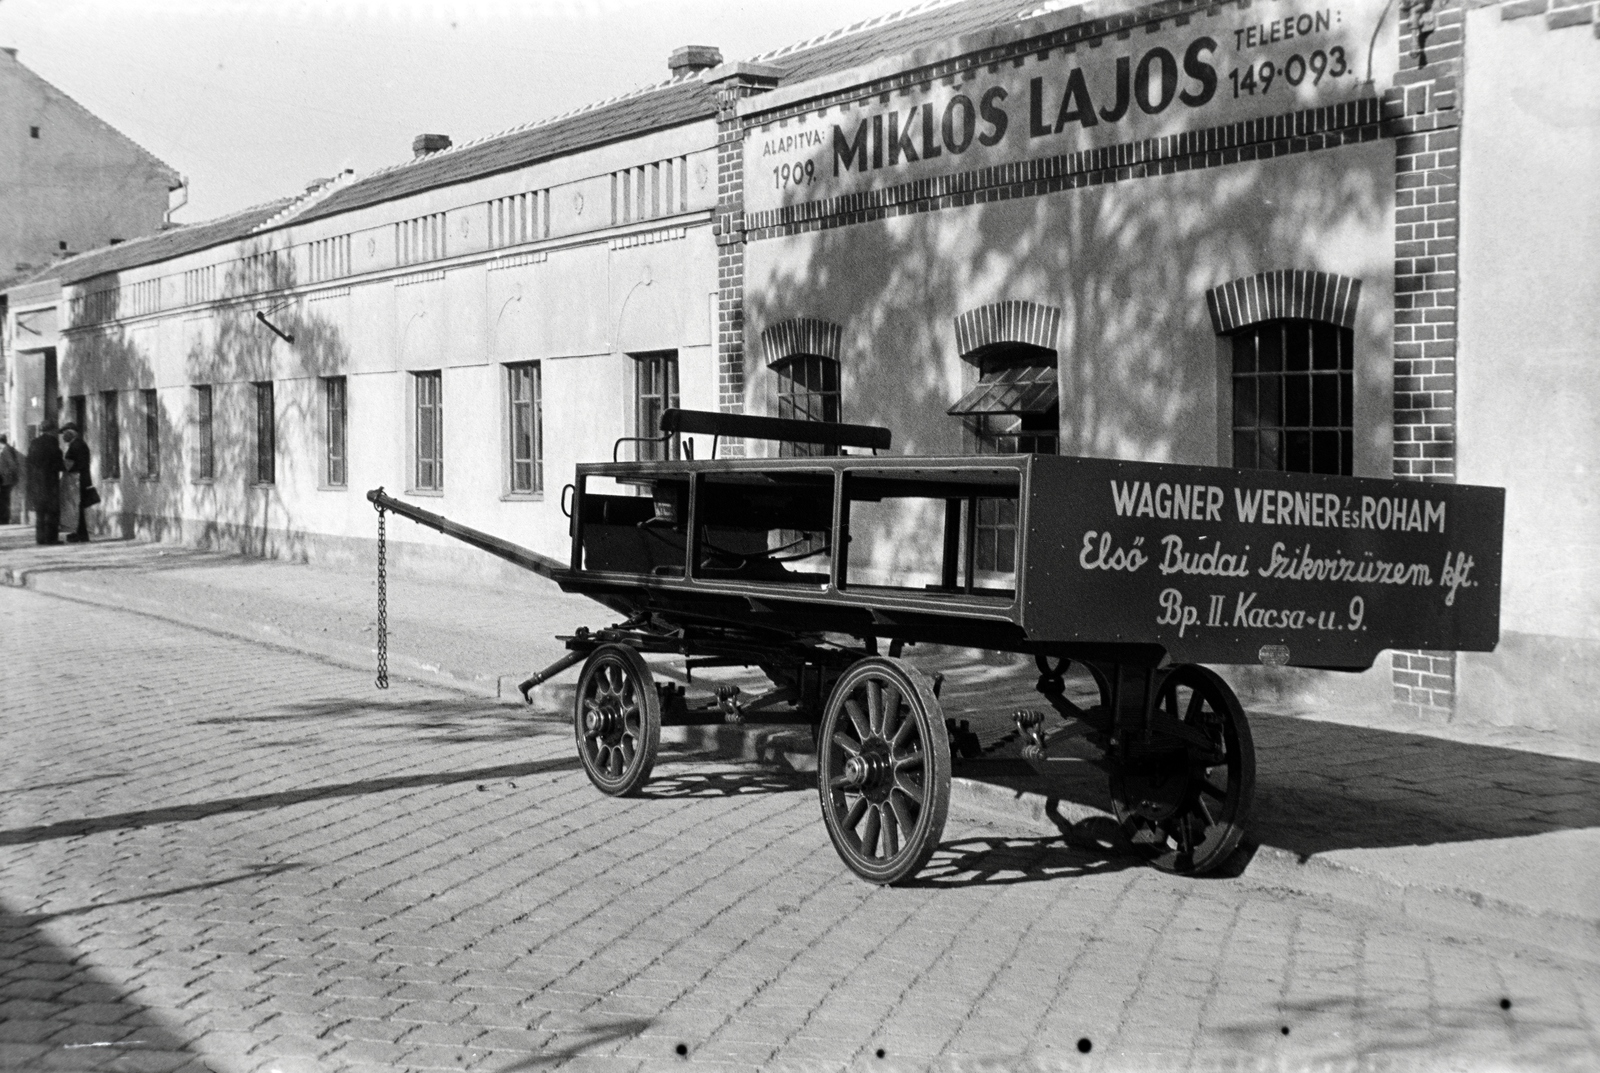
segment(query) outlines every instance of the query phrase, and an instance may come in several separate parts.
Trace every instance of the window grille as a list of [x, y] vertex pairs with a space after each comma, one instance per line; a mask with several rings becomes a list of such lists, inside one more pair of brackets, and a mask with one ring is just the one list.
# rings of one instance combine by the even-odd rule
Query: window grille
[[419, 490], [439, 491], [443, 489], [442, 386], [442, 373], [438, 371], [413, 373], [413, 386], [415, 407], [413, 435], [415, 456], [414, 477], [414, 488]]
[[183, 272], [184, 305], [193, 305], [214, 301], [216, 297], [216, 266], [205, 266]]
[[325, 480], [327, 485], [334, 487], [344, 487], [347, 482], [346, 462], [347, 458], [347, 382], [345, 377], [329, 377], [323, 379], [325, 435]]
[[1232, 335], [1233, 465], [1238, 468], [1349, 475], [1353, 472], [1353, 384], [1352, 331], [1335, 325], [1300, 319], [1283, 319], [1257, 323]]
[[636, 435], [642, 439], [636, 444], [639, 461], [676, 459], [680, 457], [680, 439], [676, 435], [666, 442], [648, 442], [660, 437], [660, 418], [663, 410], [680, 406], [677, 355], [675, 350], [636, 355]]
[[509, 455], [510, 489], [513, 493], [535, 493], [543, 491], [541, 368], [538, 362], [507, 366], [509, 394]]

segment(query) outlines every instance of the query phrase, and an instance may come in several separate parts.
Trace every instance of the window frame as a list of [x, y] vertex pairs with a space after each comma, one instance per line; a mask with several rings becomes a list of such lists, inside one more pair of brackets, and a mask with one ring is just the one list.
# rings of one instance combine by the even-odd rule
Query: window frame
[[114, 389], [99, 392], [101, 417], [100, 468], [100, 481], [121, 480], [120, 425], [118, 403], [119, 392]]
[[[1352, 328], [1304, 316], [1261, 319], [1222, 336], [1226, 417], [1218, 423], [1229, 467], [1237, 469], [1350, 476], [1355, 472], [1355, 382]], [[1297, 357], [1292, 350], [1296, 333], [1304, 332], [1304, 354]], [[1270, 405], [1264, 405], [1263, 386], [1270, 381], [1277, 387]], [[1262, 465], [1267, 445], [1273, 442], [1271, 465]], [[1247, 439], [1252, 450], [1249, 463], [1240, 460]], [[1248, 406], [1243, 406], [1246, 384], [1253, 384]], [[1331, 449], [1338, 455], [1331, 467], [1324, 462]], [[1328, 416], [1330, 404], [1335, 421], [1317, 420]], [[1333, 347], [1331, 361], [1326, 358], [1328, 345]], [[1275, 333], [1271, 347], [1263, 345]], [[1245, 355], [1245, 340], [1252, 344]]]
[[[770, 366], [776, 377], [774, 411], [777, 417], [784, 419], [837, 423], [842, 420], [841, 364], [837, 359], [824, 355], [800, 352], [786, 356]], [[837, 446], [780, 441], [778, 457], [827, 457], [843, 453]], [[813, 374], [822, 387], [816, 387], [795, 373], [804, 369], [808, 377]]]
[[[674, 349], [630, 354], [635, 363], [634, 378], [634, 428], [636, 461], [676, 461], [682, 458], [682, 439], [678, 434], [662, 443], [659, 423], [661, 412], [668, 408], [681, 407], [681, 383], [678, 351]], [[647, 379], [654, 379], [649, 374], [658, 368], [664, 373], [661, 384], [650, 383], [651, 391], [646, 391]]]
[[207, 484], [215, 481], [215, 386], [208, 384], [191, 385], [191, 398], [193, 402], [194, 451], [191, 463], [191, 479], [192, 483]]
[[254, 460], [253, 484], [257, 486], [271, 486], [276, 484], [276, 417], [274, 385], [272, 381], [252, 381], [254, 421]]
[[161, 480], [160, 465], [160, 406], [158, 389], [141, 389], [143, 427], [143, 465], [140, 475], [141, 481], [154, 482]]
[[[542, 364], [539, 360], [504, 364], [505, 432], [504, 444], [505, 478], [503, 499], [538, 500], [544, 496], [544, 438]], [[519, 408], [527, 408], [527, 435], [519, 435]], [[519, 380], [523, 376], [529, 389], [527, 398], [518, 398]], [[519, 487], [519, 466], [527, 469], [527, 487]], [[527, 440], [527, 458], [518, 458], [519, 440]]]
[[[408, 477], [408, 491], [413, 494], [442, 495], [444, 491], [444, 458], [442, 369], [414, 370], [410, 372], [408, 384], [410, 396], [410, 419], [408, 423], [409, 456]], [[421, 427], [424, 413], [431, 410], [433, 419], [429, 444], [425, 445]], [[422, 470], [425, 463], [433, 467], [433, 483], [424, 483]], [[423, 456], [424, 446], [431, 446], [435, 452], [431, 455]], [[423, 390], [424, 385], [431, 385], [431, 391]], [[432, 401], [425, 401], [430, 394]]]
[[348, 488], [349, 453], [348, 448], [348, 378], [344, 376], [319, 377], [321, 409], [321, 455], [320, 488], [324, 490], [342, 490]]

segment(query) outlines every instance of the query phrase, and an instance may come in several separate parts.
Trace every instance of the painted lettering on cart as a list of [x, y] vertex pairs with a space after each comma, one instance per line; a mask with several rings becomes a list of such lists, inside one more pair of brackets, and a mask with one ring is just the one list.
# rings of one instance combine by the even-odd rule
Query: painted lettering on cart
[[1288, 525], [1317, 528], [1337, 528], [1408, 532], [1446, 532], [1446, 504], [1407, 496], [1340, 496], [1328, 493], [1234, 488], [1235, 513], [1238, 521], [1245, 524]]
[[1110, 484], [1115, 512], [1120, 517], [1149, 517], [1165, 519], [1221, 522], [1221, 510], [1226, 498], [1223, 489], [1211, 485], [1155, 483], [1140, 481], [1127, 482], [1112, 480]]
[[1200, 605], [1188, 602], [1180, 589], [1166, 587], [1158, 596], [1159, 611], [1155, 621], [1159, 626], [1177, 626], [1179, 639], [1198, 627], [1232, 629], [1265, 629], [1277, 631], [1315, 630], [1322, 631], [1359, 631], [1365, 629], [1366, 600], [1358, 594], [1339, 609], [1298, 608], [1258, 606], [1259, 592], [1235, 593], [1232, 619], [1226, 618], [1227, 594], [1209, 594], [1206, 617], [1202, 623]]

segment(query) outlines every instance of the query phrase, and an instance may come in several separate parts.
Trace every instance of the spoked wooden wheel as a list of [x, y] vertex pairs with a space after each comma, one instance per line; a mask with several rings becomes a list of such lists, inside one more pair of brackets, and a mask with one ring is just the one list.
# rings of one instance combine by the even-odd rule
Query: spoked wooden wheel
[[928, 678], [899, 659], [872, 657], [855, 662], [836, 683], [825, 710], [818, 746], [818, 784], [824, 821], [838, 854], [854, 872], [873, 883], [892, 884], [914, 876], [929, 859], [941, 837], [948, 810], [950, 783], [950, 751], [942, 710]]
[[1203, 735], [1213, 746], [1208, 750], [1190, 743], [1164, 751], [1129, 756], [1111, 779], [1111, 795], [1118, 820], [1137, 851], [1156, 867], [1165, 871], [1199, 875], [1215, 869], [1235, 850], [1243, 836], [1253, 795], [1255, 771], [1253, 742], [1243, 710], [1230, 687], [1211, 670], [1195, 665], [1181, 665], [1166, 673], [1158, 687], [1154, 704], [1158, 711]]
[[579, 756], [591, 781], [604, 793], [615, 796], [632, 794], [649, 779], [659, 744], [661, 719], [659, 698], [650, 671], [637, 651], [625, 645], [608, 644], [596, 648], [586, 661], [579, 680], [575, 705], [574, 733]]

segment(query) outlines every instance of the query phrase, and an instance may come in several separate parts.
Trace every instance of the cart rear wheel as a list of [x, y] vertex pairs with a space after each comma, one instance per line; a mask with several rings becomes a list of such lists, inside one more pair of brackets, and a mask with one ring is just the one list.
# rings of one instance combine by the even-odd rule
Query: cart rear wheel
[[1237, 847], [1244, 834], [1253, 794], [1255, 773], [1254, 748], [1246, 717], [1232, 689], [1213, 671], [1197, 665], [1180, 665], [1164, 675], [1156, 692], [1155, 707], [1203, 734], [1215, 747], [1210, 755], [1195, 747], [1129, 758], [1111, 778], [1111, 795], [1118, 820], [1137, 851], [1158, 869], [1185, 874], [1205, 874], [1222, 864]]
[[852, 664], [832, 690], [824, 713], [818, 747], [818, 784], [824, 822], [840, 858], [860, 877], [879, 884], [894, 884], [915, 875], [929, 859], [942, 835], [948, 809], [950, 786], [950, 750], [941, 708], [928, 677], [898, 659], [869, 657]]
[[597, 647], [586, 661], [579, 680], [575, 704], [574, 731], [578, 754], [591, 781], [604, 793], [618, 797], [634, 793], [649, 779], [659, 744], [661, 720], [659, 698], [650, 671], [637, 650], [625, 645], [610, 644]]

